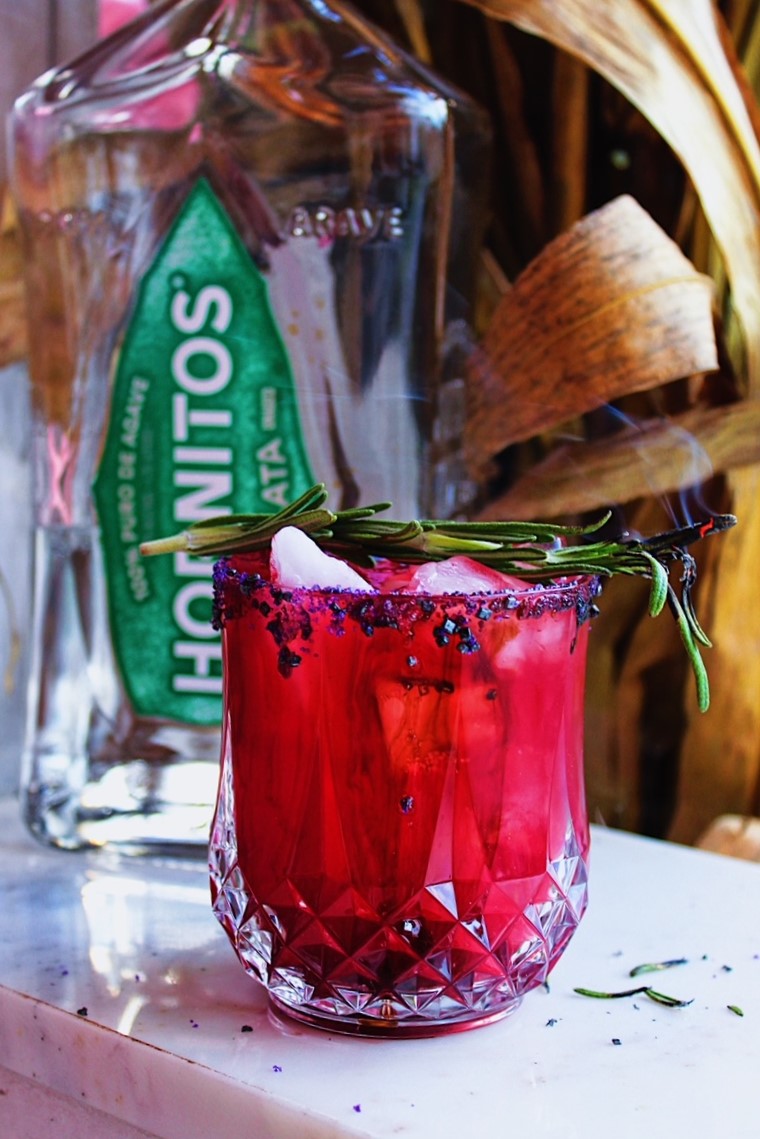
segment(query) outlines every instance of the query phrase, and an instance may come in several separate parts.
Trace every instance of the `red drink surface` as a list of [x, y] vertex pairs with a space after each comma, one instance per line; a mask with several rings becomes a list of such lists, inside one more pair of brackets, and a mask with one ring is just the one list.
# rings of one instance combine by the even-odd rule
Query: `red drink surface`
[[265, 562], [240, 555], [216, 566], [216, 605], [223, 632], [225, 679], [223, 767], [212, 841], [212, 890], [216, 912], [246, 968], [265, 983], [277, 1003], [304, 1019], [359, 1031], [416, 1034], [491, 1020], [514, 1008], [525, 990], [543, 983], [585, 910], [588, 834], [583, 781], [583, 701], [589, 608], [598, 584], [590, 578], [513, 593], [442, 596], [278, 589], [264, 579]]

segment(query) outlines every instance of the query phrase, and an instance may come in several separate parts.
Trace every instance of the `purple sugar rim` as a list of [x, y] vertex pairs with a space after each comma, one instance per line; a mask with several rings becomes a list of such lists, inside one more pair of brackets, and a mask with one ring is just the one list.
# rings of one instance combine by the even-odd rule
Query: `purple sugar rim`
[[262, 567], [261, 557], [256, 555], [237, 555], [220, 559], [214, 566], [214, 626], [221, 629], [226, 622], [240, 618], [253, 609], [261, 609], [262, 594], [265, 604], [279, 606], [284, 603], [313, 614], [330, 610], [342, 619], [353, 618], [363, 626], [407, 627], [409, 623], [428, 619], [435, 613], [454, 613], [483, 621], [508, 614], [519, 619], [537, 618], [549, 612], [560, 612], [575, 608], [579, 625], [595, 614], [594, 600], [601, 592], [601, 578], [591, 575], [581, 575], [544, 582], [530, 582], [524, 590], [495, 592], [424, 594], [400, 591], [364, 593], [345, 588], [280, 588], [257, 572], [239, 567], [242, 560]]

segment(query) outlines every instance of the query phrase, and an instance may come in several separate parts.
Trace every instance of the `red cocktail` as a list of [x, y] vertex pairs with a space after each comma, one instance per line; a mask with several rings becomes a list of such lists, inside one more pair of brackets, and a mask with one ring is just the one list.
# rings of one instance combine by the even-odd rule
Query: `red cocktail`
[[403, 591], [410, 571], [386, 564], [369, 576], [377, 592], [279, 587], [271, 581], [266, 557], [239, 555], [220, 562], [215, 569], [216, 609], [224, 644], [225, 708], [221, 782], [211, 844], [212, 895], [215, 911], [246, 969], [265, 985], [275, 1006], [311, 1024], [367, 1034], [424, 1035], [486, 1023], [512, 1012], [525, 992], [545, 981], [587, 906], [588, 831], [583, 782], [583, 700], [589, 612], [599, 584], [588, 576], [494, 593], [432, 595]]

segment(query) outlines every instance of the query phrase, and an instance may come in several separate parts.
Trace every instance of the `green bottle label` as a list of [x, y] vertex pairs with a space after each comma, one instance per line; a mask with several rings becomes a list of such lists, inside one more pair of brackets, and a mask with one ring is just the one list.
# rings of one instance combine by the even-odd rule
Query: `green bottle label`
[[196, 184], [141, 285], [116, 367], [108, 434], [94, 489], [105, 560], [113, 644], [127, 693], [137, 714], [197, 725], [217, 725], [221, 716], [221, 650], [218, 636], [211, 627], [211, 564], [183, 554], [143, 559], [138, 551], [141, 541], [173, 533], [200, 519], [237, 512], [274, 512], [315, 482], [303, 440], [291, 366], [270, 305], [267, 285], [207, 182]]

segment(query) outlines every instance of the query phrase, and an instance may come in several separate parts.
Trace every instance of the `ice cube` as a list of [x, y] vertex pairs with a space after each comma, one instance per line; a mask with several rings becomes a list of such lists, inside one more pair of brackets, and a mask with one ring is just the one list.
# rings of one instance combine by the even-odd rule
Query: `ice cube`
[[417, 567], [412, 575], [406, 588], [410, 592], [418, 593], [422, 592], [434, 595], [449, 594], [468, 594], [484, 592], [503, 592], [527, 589], [527, 583], [516, 578], [501, 573], [466, 556], [460, 555], [438, 562], [428, 562]]
[[270, 562], [273, 581], [285, 588], [336, 588], [349, 589], [355, 592], [374, 592], [372, 586], [350, 566], [341, 560], [325, 553], [316, 543], [297, 527], [284, 527], [272, 537]]
[[559, 612], [546, 611], [542, 616], [504, 626], [502, 642], [494, 654], [494, 664], [498, 669], [522, 672], [536, 667], [538, 661], [550, 662], [555, 661], [570, 650], [571, 640], [576, 627], [576, 617], [573, 610], [563, 610]]

